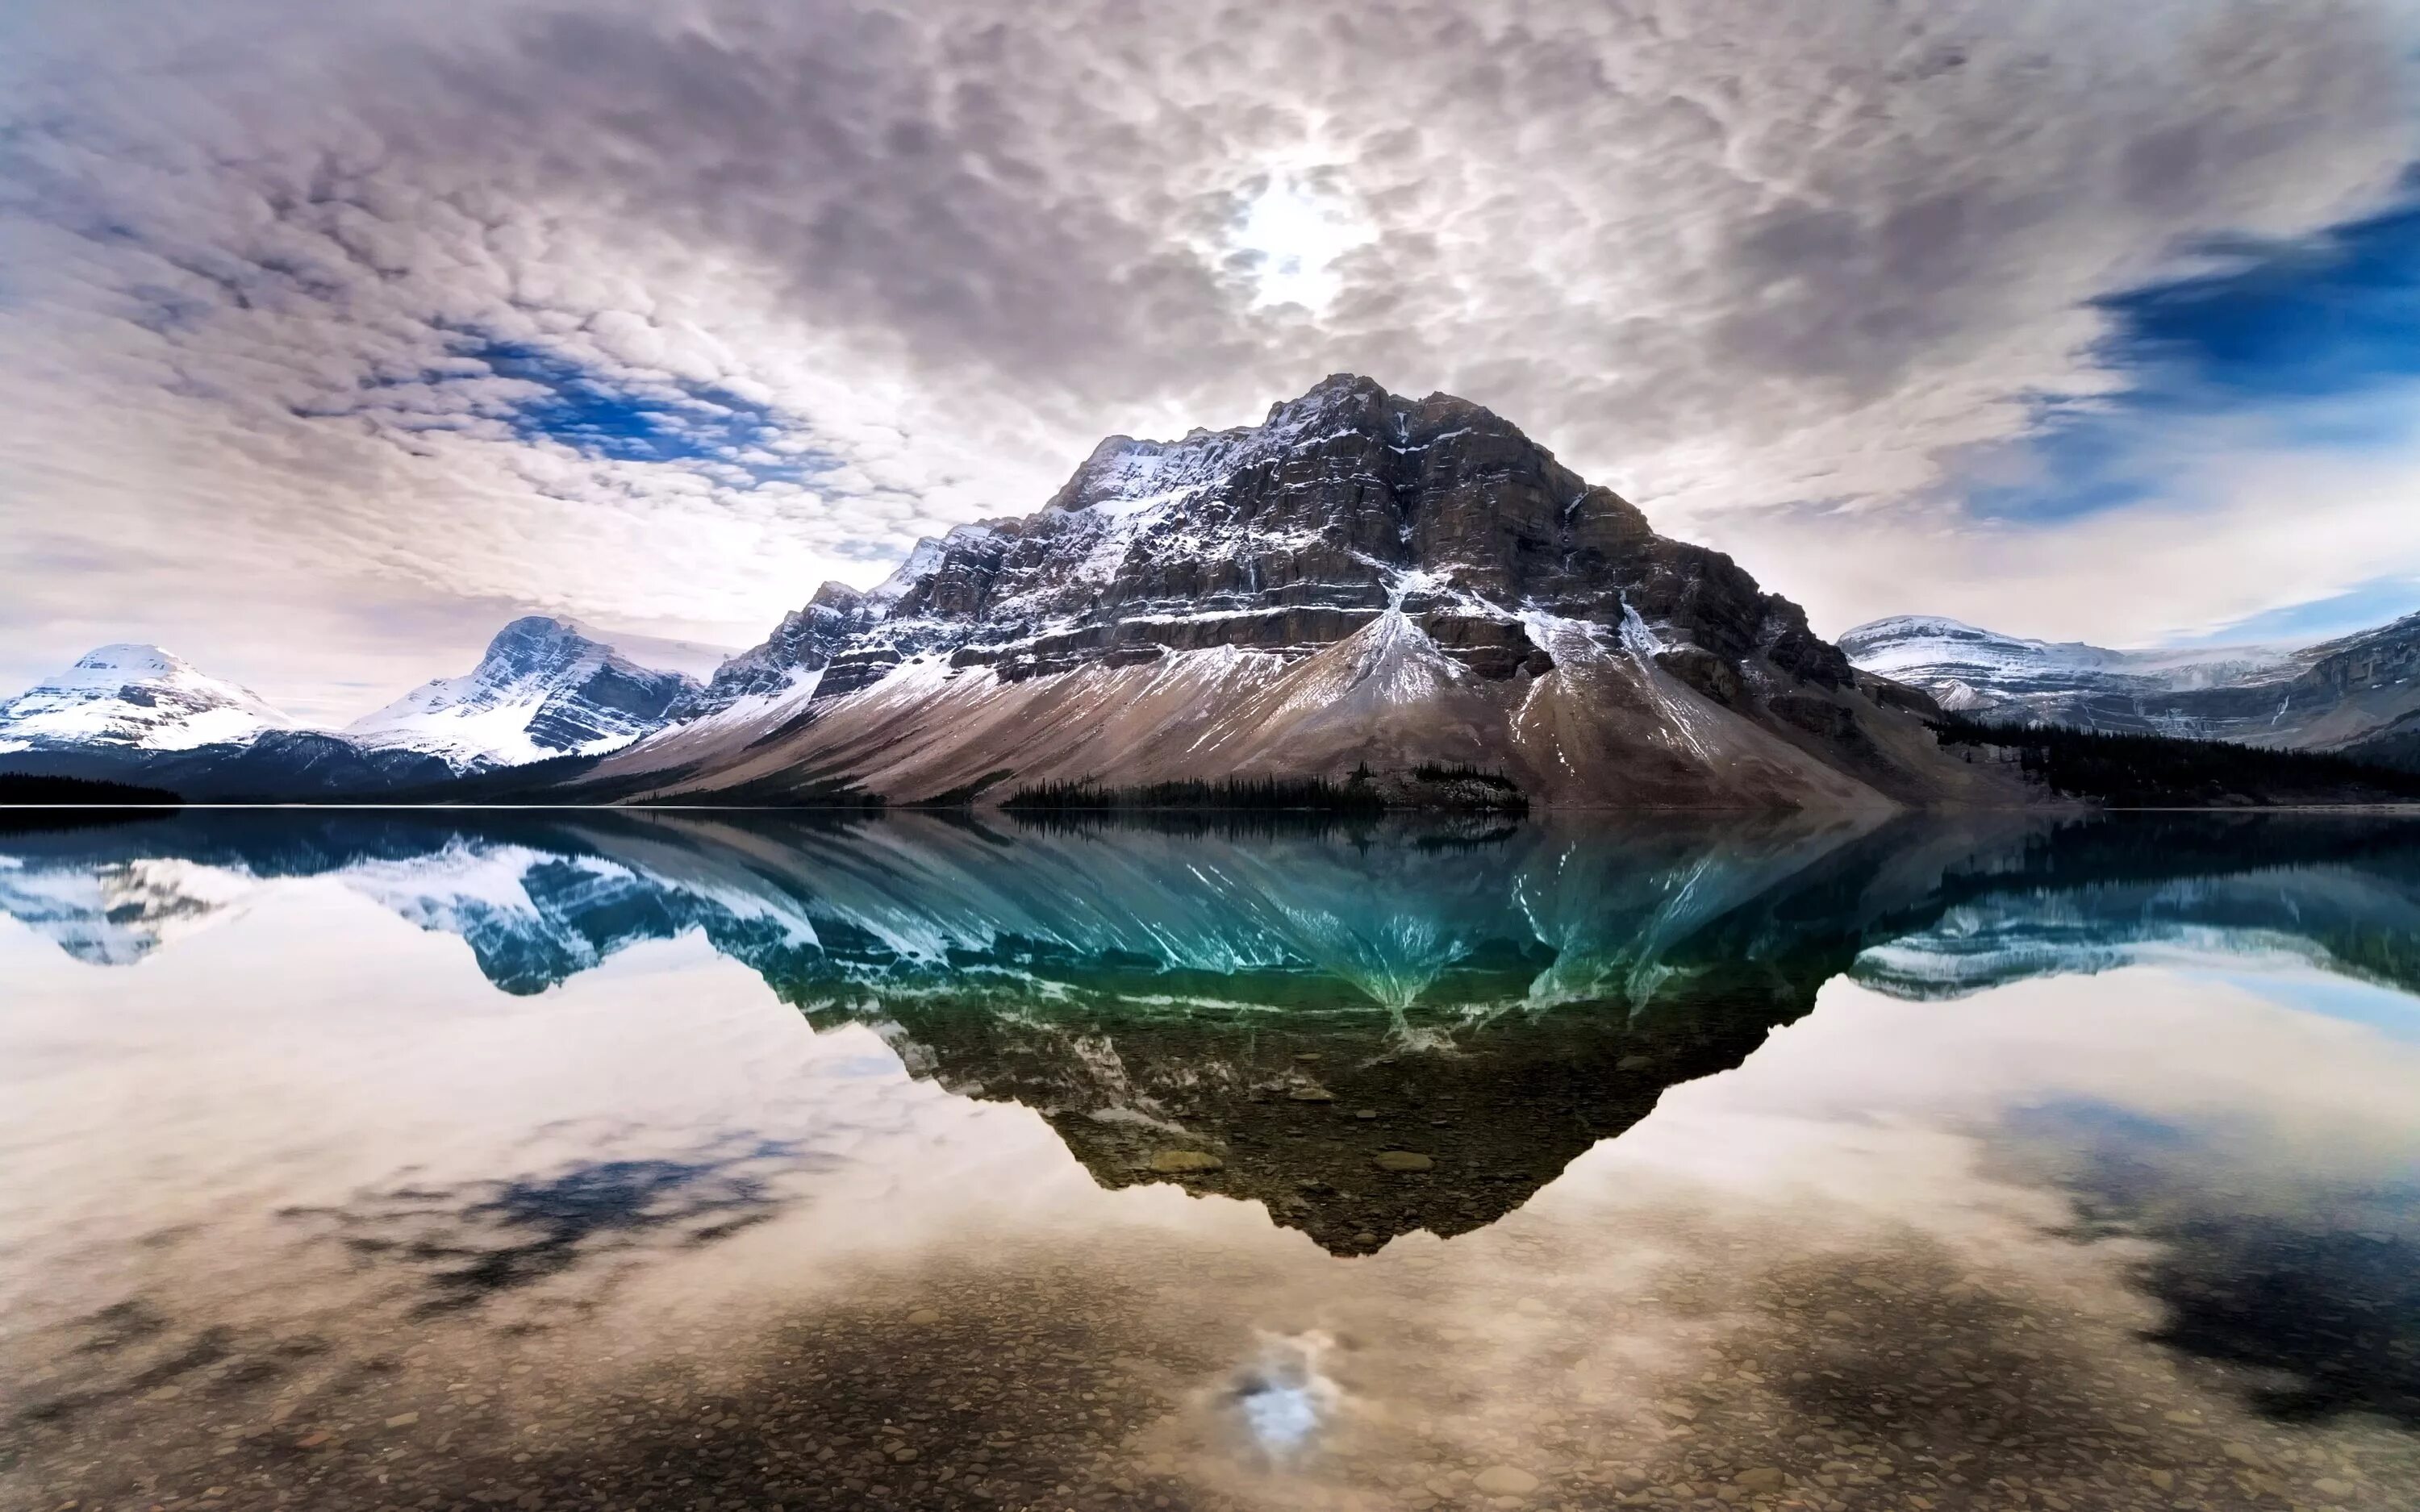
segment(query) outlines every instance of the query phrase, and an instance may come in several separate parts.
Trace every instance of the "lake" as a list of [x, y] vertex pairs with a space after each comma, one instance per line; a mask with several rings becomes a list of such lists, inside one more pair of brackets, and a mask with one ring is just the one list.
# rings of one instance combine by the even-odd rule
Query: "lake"
[[750, 813], [189, 810], [167, 818], [0, 830], [0, 1503], [11, 1508], [2412, 1508], [2420, 1481], [2420, 821], [2319, 814], [1280, 824], [1235, 817], [1127, 827], [915, 813], [847, 823]]

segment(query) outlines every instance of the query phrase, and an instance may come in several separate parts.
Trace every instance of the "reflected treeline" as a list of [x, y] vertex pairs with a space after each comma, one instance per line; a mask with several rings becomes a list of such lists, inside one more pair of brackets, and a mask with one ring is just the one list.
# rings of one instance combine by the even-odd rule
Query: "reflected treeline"
[[861, 1022], [886, 1037], [912, 1071], [969, 1096], [1014, 1100], [1040, 1111], [1101, 1181], [1178, 1180], [1254, 1199], [1338, 1253], [1364, 1252], [1413, 1227], [1451, 1235], [1500, 1217], [1587, 1148], [1642, 1118], [1668, 1086], [1735, 1066], [1840, 973], [1906, 996], [1948, 996], [2024, 976], [2109, 966], [2163, 945], [2291, 953], [2331, 969], [2420, 987], [2420, 831], [2373, 819], [2284, 814], [1910, 818], [1876, 826], [1789, 816], [1540, 823], [1470, 830], [1353, 826], [1156, 829], [904, 816], [845, 825], [784, 815], [194, 811], [138, 825], [0, 839], [0, 907], [85, 961], [124, 964], [240, 910], [251, 890], [274, 878], [322, 877], [469, 946], [487, 978], [510, 994], [540, 992], [636, 943], [696, 932], [754, 970], [819, 1027]]

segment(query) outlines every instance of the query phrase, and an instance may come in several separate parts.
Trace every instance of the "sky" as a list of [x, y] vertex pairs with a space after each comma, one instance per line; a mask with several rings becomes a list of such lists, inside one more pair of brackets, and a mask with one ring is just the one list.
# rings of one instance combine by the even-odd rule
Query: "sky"
[[24, 687], [101, 642], [156, 641], [312, 720], [342, 721], [471, 662], [507, 618], [547, 611], [630, 636], [744, 647], [826, 580], [878, 581], [922, 534], [1039, 506], [1101, 438], [1240, 424], [1340, 370], [1485, 403], [1674, 534], [1724, 548], [1831, 634], [1886, 612], [1944, 613], [2020, 634], [2123, 645], [2317, 639], [2420, 608], [2420, 0], [1842, 0], [1777, 8], [1767, 0], [1299, 0], [1285, 6], [1120, 0], [12, 0], [0, 23], [0, 691]]

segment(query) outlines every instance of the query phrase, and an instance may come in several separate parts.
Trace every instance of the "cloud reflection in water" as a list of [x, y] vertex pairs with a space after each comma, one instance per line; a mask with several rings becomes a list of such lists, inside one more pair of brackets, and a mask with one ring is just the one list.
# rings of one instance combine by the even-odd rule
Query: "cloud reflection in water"
[[1254, 1445], [1271, 1459], [1282, 1459], [1306, 1451], [1340, 1405], [1342, 1391], [1321, 1368], [1322, 1358], [1333, 1345], [1327, 1335], [1313, 1332], [1297, 1335], [1264, 1336], [1260, 1357], [1236, 1381], [1230, 1397]]

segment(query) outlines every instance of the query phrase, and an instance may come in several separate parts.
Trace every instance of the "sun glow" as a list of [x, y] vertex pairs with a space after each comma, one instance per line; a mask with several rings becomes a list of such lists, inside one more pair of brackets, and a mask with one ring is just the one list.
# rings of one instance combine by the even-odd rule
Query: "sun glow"
[[1347, 253], [1373, 239], [1367, 219], [1325, 171], [1283, 169], [1271, 172], [1246, 186], [1226, 239], [1230, 263], [1242, 269], [1253, 287], [1255, 306], [1296, 305], [1315, 314], [1331, 304], [1343, 285], [1335, 264]]

